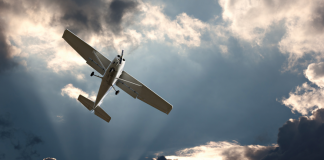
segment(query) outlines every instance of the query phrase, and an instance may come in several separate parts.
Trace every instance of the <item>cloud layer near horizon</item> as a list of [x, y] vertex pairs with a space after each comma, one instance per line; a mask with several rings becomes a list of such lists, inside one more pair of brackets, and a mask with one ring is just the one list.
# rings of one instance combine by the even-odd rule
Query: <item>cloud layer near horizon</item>
[[208, 142], [207, 144], [180, 150], [176, 152], [176, 155], [164, 156], [168, 159], [189, 160], [212, 160], [216, 159], [223, 160], [292, 160], [315, 159], [320, 159], [324, 157], [324, 153], [322, 152], [324, 144], [324, 109], [319, 109], [314, 111], [312, 116], [307, 117], [302, 115], [299, 119], [290, 119], [281, 127], [279, 129], [277, 145], [268, 146], [256, 145], [249, 145], [243, 146], [236, 142], [229, 142], [225, 141], [217, 142]]

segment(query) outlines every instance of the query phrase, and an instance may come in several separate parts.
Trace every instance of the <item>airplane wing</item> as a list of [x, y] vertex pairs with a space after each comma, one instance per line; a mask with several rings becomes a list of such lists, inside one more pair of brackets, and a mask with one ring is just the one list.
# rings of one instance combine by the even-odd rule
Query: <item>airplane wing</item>
[[77, 36], [67, 29], [66, 29], [62, 37], [69, 45], [85, 59], [87, 64], [89, 65], [98, 72], [102, 75], [104, 75], [105, 71], [105, 70], [109, 65], [112, 62], [109, 60], [93, 48]]
[[[136, 98], [146, 103], [163, 112], [167, 114], [172, 110], [173, 106], [158, 95], [151, 90], [146, 86], [137, 80], [127, 73], [128, 72], [123, 71], [120, 77], [122, 80], [118, 80], [116, 84], [117, 86], [134, 98]], [[138, 84], [142, 86], [135, 85]]]

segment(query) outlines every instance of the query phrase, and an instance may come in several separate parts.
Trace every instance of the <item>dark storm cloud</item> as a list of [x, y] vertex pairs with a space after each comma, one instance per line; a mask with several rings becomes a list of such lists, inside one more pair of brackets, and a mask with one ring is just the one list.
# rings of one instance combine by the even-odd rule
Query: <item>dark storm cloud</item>
[[[314, 118], [309, 118], [302, 116], [297, 120], [287, 121], [279, 130], [277, 142], [279, 146], [275, 148], [271, 146], [262, 148], [257, 150], [246, 147], [243, 153], [245, 157], [251, 160], [291, 160], [302, 160], [306, 159], [310, 160], [319, 159], [324, 159], [324, 109], [319, 109], [313, 113]], [[237, 151], [236, 149], [231, 149], [233, 150], [228, 150], [223, 153], [227, 160], [236, 160], [240, 158], [242, 153]]]
[[243, 151], [238, 151], [237, 148], [234, 148], [228, 149], [222, 153], [226, 160], [238, 160], [243, 158], [241, 157], [244, 157], [250, 160], [259, 160], [266, 156], [269, 152], [275, 148], [276, 147], [270, 146], [269, 146], [257, 149], [252, 147], [246, 146], [244, 146]]
[[53, 19], [53, 24], [57, 24], [58, 21], [60, 25], [62, 25], [68, 28], [77, 33], [83, 30], [90, 30], [97, 33], [101, 31], [103, 26], [104, 25], [115, 34], [119, 34], [122, 29], [122, 18], [124, 14], [129, 12], [134, 13], [137, 11], [137, 7], [138, 3], [133, 1], [127, 0], [115, 0], [109, 3], [99, 0], [88, 1], [84, 0], [82, 1], [70, 0], [68, 1], [61, 1], [49, 2], [52, 3], [57, 3], [62, 10], [63, 16], [58, 19], [56, 18]]
[[125, 13], [130, 12], [135, 12], [137, 5], [139, 4], [133, 1], [132, 1], [114, 0], [110, 5], [109, 8], [110, 13], [109, 16], [108, 15], [106, 19], [107, 23], [113, 28], [111, 28], [115, 33], [119, 33], [121, 30], [121, 23], [122, 17]]
[[60, 17], [55, 17], [59, 19], [53, 19], [53, 23], [56, 24], [60, 25], [65, 26], [65, 28], [69, 29], [76, 33], [86, 30], [96, 32], [100, 32], [102, 29], [102, 25], [100, 21], [104, 13], [102, 13], [101, 6], [107, 5], [103, 2], [99, 0], [94, 0], [90, 2], [91, 1], [78, 1], [70, 0], [68, 1], [56, 1], [52, 3], [57, 3], [57, 4], [61, 9], [62, 15], [64, 16]]
[[312, 21], [310, 25], [310, 31], [312, 31], [316, 33], [323, 33], [324, 29], [324, 3], [322, 2], [318, 2], [318, 4], [315, 10], [314, 11]]
[[[10, 15], [22, 16], [29, 15], [26, 13], [27, 9], [31, 9], [36, 12], [43, 8], [47, 9], [51, 9], [51, 6], [56, 6], [61, 10], [54, 10], [62, 13], [53, 15], [51, 25], [59, 25], [71, 30], [76, 33], [81, 32], [93, 32], [98, 33], [102, 30], [104, 26], [115, 34], [119, 34], [122, 29], [122, 18], [125, 14], [130, 12], [134, 14], [137, 10], [138, 3], [130, 0], [115, 0], [110, 3], [105, 1], [97, 0], [89, 1], [91, 0], [71, 0], [45, 1], [33, 0], [23, 1], [23, 2], [19, 0], [14, 3], [8, 3], [2, 0], [0, 0], [0, 14], [5, 15], [9, 15], [8, 13], [14, 13]], [[9, 57], [11, 50], [10, 46], [7, 44], [8, 38], [5, 33], [6, 31], [5, 29], [7, 26], [1, 18], [0, 20], [0, 73], [4, 71], [12, 68], [18, 64], [13, 59]], [[61, 14], [63, 16], [56, 17]], [[34, 19], [29, 19], [32, 21]]]
[[[6, 148], [11, 147], [17, 152], [18, 152], [16, 159], [29, 160], [39, 156], [39, 153], [33, 148], [37, 145], [43, 143], [43, 140], [39, 137], [31, 133], [24, 131], [23, 130], [14, 128], [10, 119], [10, 116], [6, 116], [0, 115], [0, 139], [2, 142], [1, 144], [6, 146]], [[6, 157], [6, 153], [0, 153], [0, 159], [4, 159]]]
[[165, 156], [160, 156], [156, 159], [159, 160], [167, 160]]
[[324, 159], [324, 151], [323, 153], [324, 147], [324, 109], [319, 109], [313, 113], [314, 119], [310, 119], [306, 117], [302, 116], [298, 120], [288, 121], [279, 129], [277, 144], [280, 146], [268, 154], [263, 160], [274, 160], [292, 159], [296, 160], [309, 159], [309, 160], [316, 159]]
[[[10, 53], [10, 48], [6, 42], [6, 38], [4, 34], [5, 30], [4, 32], [5, 23], [0, 19], [0, 73], [4, 71], [12, 68], [17, 65], [17, 63], [9, 57]], [[0, 1], [0, 9], [3, 8], [4, 3]]]

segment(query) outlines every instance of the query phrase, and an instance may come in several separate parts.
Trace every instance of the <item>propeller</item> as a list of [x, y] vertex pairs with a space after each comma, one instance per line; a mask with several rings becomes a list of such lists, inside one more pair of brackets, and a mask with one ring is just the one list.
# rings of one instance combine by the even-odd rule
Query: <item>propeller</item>
[[120, 65], [123, 59], [123, 51], [125, 50], [122, 50], [120, 61]]

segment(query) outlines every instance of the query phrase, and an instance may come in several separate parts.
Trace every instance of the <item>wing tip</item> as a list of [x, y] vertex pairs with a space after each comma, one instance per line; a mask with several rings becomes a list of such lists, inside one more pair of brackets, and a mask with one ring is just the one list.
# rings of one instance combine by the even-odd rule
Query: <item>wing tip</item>
[[67, 32], [69, 32], [68, 28], [67, 30], [66, 28], [62, 36], [63, 40]]
[[165, 112], [168, 116], [171, 111], [172, 111], [173, 107], [174, 106], [170, 105], [171, 106], [171, 110], [170, 108], [167, 112]]
[[62, 37], [64, 40], [65, 38], [65, 34], [66, 36], [68, 32], [69, 33], [75, 35], [75, 34], [68, 29], [65, 29], [63, 34]]

